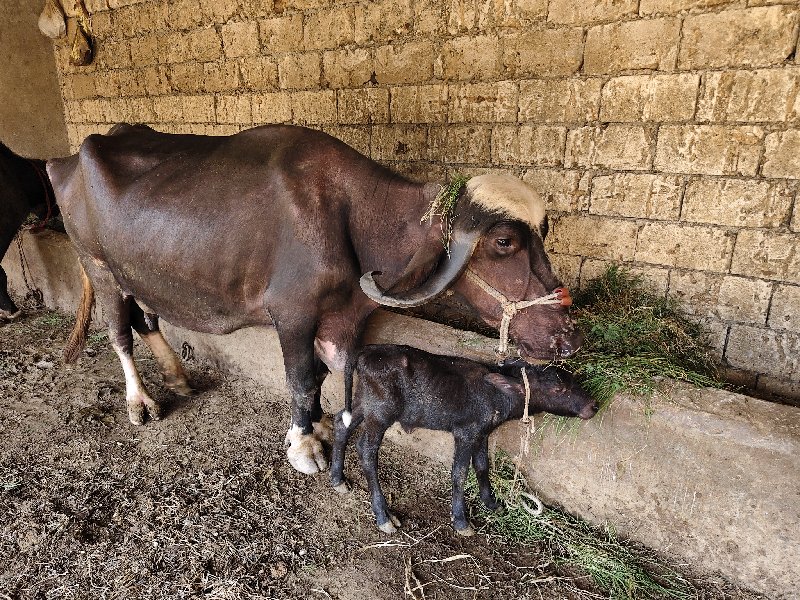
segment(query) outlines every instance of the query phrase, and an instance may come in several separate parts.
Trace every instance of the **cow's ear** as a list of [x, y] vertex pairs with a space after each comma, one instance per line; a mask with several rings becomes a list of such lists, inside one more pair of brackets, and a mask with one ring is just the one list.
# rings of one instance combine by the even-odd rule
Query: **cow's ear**
[[505, 394], [511, 396], [515, 396], [524, 392], [522, 384], [518, 381], [512, 378], [496, 373], [489, 373], [484, 376], [484, 380], [498, 389]]
[[542, 240], [545, 240], [547, 235], [549, 231], [549, 221], [547, 216], [545, 216], [540, 226], [540, 233]]

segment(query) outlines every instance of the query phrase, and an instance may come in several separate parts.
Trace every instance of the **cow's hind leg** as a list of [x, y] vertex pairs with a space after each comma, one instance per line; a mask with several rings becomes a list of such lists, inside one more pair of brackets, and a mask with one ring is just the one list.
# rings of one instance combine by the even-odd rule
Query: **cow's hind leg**
[[147, 414], [156, 421], [160, 418], [160, 409], [158, 405], [149, 395], [146, 390], [133, 360], [133, 337], [130, 320], [130, 308], [132, 301], [132, 297], [113, 296], [109, 298], [104, 298], [98, 293], [108, 324], [110, 341], [121, 362], [125, 377], [126, 389], [126, 401], [129, 419], [133, 424], [140, 425], [144, 424]]
[[131, 307], [131, 324], [141, 338], [148, 346], [154, 355], [160, 367], [166, 386], [177, 394], [183, 396], [191, 396], [194, 391], [190, 386], [185, 372], [181, 364], [180, 359], [165, 340], [159, 328], [158, 315], [151, 313], [146, 313], [133, 301]]

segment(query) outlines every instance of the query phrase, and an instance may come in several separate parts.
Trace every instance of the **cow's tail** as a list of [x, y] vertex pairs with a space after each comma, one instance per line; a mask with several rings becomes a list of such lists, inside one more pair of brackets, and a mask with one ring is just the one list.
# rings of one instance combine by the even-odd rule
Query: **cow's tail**
[[74, 363], [80, 355], [85, 345], [89, 326], [91, 322], [92, 309], [94, 304], [94, 292], [92, 284], [83, 267], [81, 265], [82, 293], [82, 297], [78, 309], [75, 324], [63, 352], [63, 359], [65, 363]]

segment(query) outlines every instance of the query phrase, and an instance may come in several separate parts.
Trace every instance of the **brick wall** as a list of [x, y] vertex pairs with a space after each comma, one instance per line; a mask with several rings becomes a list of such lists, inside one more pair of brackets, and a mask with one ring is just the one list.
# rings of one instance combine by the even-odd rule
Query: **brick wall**
[[66, 44], [55, 49], [72, 149], [87, 135], [119, 121], [146, 122], [163, 131], [226, 134], [263, 123], [289, 122], [320, 128], [412, 177], [440, 178], [453, 168], [472, 175], [492, 168], [515, 173], [544, 192], [554, 219], [549, 245], [559, 272], [572, 285], [599, 272], [610, 261], [623, 261], [678, 298], [711, 328], [714, 345], [737, 381], [761, 391], [800, 397], [800, 182], [800, 57], [796, 54], [800, 11], [796, 0], [205, 0], [86, 0], [97, 41], [97, 61], [85, 68], [69, 67]]

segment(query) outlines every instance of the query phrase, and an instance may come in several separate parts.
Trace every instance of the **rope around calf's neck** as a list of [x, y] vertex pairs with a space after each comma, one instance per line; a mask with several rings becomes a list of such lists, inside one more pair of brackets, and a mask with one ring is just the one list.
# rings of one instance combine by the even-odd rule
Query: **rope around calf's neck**
[[[541, 515], [544, 509], [543, 503], [533, 494], [527, 491], [527, 482], [521, 478], [521, 464], [524, 456], [528, 455], [530, 451], [530, 439], [535, 425], [529, 414], [529, 408], [531, 392], [530, 385], [524, 365], [521, 370], [525, 391], [525, 402], [523, 415], [520, 421], [526, 426], [520, 437], [520, 448], [514, 460], [515, 468], [514, 477], [508, 499], [510, 507], [519, 507], [535, 517]], [[518, 481], [521, 489], [517, 490]], [[534, 508], [528, 502], [534, 503]]]

